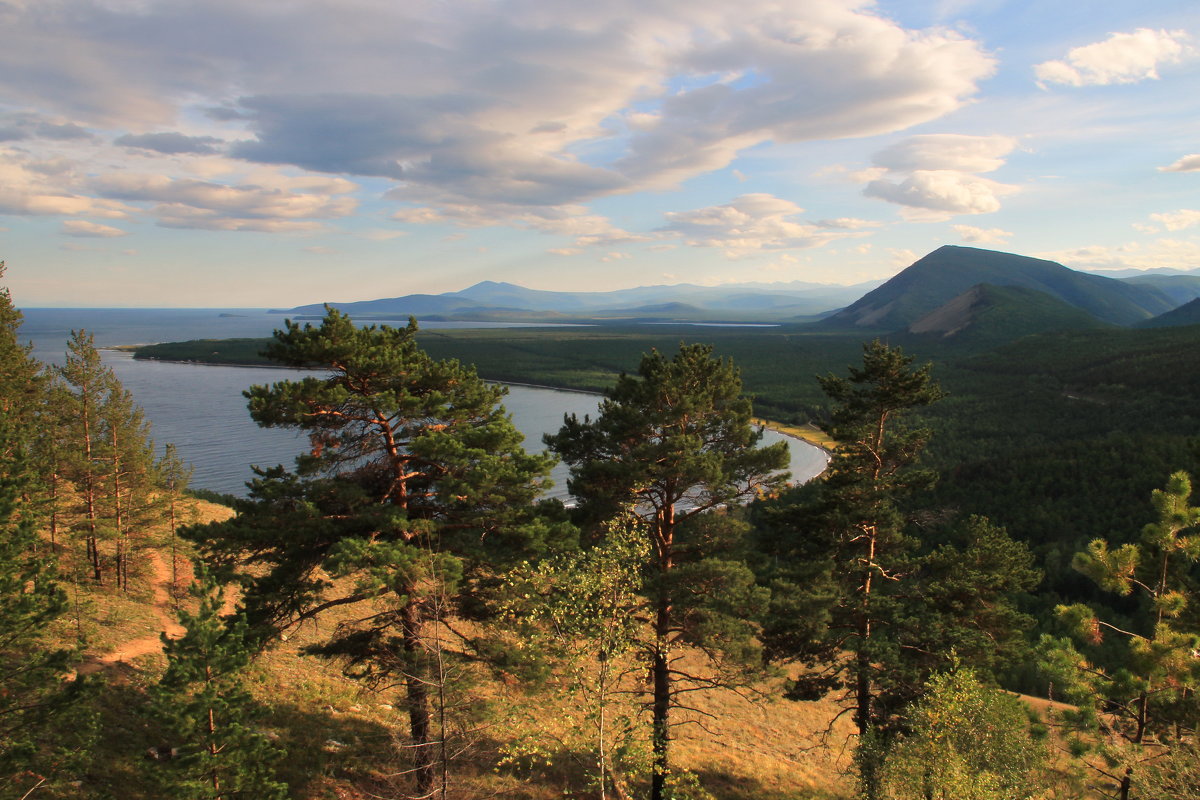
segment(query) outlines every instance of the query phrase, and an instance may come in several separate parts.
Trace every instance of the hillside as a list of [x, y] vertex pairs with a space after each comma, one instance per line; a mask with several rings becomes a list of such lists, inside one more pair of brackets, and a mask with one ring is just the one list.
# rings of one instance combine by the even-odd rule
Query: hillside
[[1139, 323], [1138, 327], [1151, 328], [1184, 326], [1200, 324], [1200, 298], [1192, 300], [1177, 308], [1148, 320]]
[[906, 328], [974, 286], [983, 283], [999, 286], [1015, 286], [1042, 292], [1103, 321], [1119, 325], [1128, 325], [1170, 310], [1176, 304], [1156, 289], [1129, 284], [1118, 280], [1077, 272], [1055, 262], [995, 251], [947, 245], [939, 248], [822, 323], [826, 329], [865, 329], [887, 331]]
[[1146, 274], [1122, 278], [1123, 282], [1133, 285], [1154, 288], [1169, 298], [1177, 305], [1183, 304], [1200, 297], [1200, 275], [1159, 274], [1151, 272]]
[[1052, 331], [1104, 327], [1097, 318], [1046, 293], [1018, 286], [997, 286], [980, 283], [922, 317], [908, 327], [908, 332], [917, 336], [912, 343], [915, 348], [929, 340], [949, 342], [961, 347], [979, 348], [1001, 344], [1028, 335]]

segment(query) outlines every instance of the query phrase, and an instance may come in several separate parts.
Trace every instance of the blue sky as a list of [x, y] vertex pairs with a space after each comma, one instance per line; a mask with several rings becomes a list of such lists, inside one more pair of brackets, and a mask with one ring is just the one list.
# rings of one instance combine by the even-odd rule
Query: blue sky
[[593, 3], [520, 0], [0, 0], [0, 254], [15, 301], [22, 306], [278, 306], [452, 291], [489, 278], [549, 290], [604, 290], [647, 284], [804, 281], [851, 283], [889, 276], [941, 244], [964, 244], [1045, 257], [1082, 269], [1200, 268], [1200, 5], [1192, 0], [942, 0], [605, 0]]

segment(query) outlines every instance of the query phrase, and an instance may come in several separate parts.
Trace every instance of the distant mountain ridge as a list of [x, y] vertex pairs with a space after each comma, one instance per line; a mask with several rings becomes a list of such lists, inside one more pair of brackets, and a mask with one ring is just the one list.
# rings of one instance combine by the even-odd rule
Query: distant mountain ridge
[[895, 330], [906, 328], [976, 285], [1013, 286], [1041, 292], [1066, 304], [1082, 310], [1103, 321], [1119, 325], [1130, 325], [1168, 311], [1178, 305], [1156, 288], [1075, 271], [1055, 262], [996, 251], [948, 245], [932, 252], [847, 307], [827, 318], [822, 325], [834, 329], [855, 329]]
[[[482, 318], [489, 315], [508, 316], [524, 311], [540, 318], [549, 313], [564, 315], [586, 315], [600, 312], [640, 314], [651, 313], [670, 314], [673, 308], [693, 315], [705, 312], [769, 315], [779, 319], [827, 313], [856, 299], [879, 282], [845, 286], [799, 282], [772, 284], [729, 284], [711, 287], [688, 284], [648, 286], [604, 292], [560, 292], [531, 289], [506, 282], [484, 281], [462, 290], [435, 295], [419, 294], [365, 301], [328, 304], [353, 315], [450, 315], [460, 318]], [[323, 314], [324, 303], [300, 306], [281, 313]]]

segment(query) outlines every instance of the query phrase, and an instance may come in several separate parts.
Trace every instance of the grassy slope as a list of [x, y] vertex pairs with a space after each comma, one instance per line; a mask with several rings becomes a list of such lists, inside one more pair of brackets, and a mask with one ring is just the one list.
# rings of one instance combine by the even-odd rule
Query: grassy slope
[[[299, 654], [300, 648], [334, 629], [341, 617], [331, 612], [295, 631], [254, 665], [247, 683], [266, 713], [261, 726], [287, 753], [280, 770], [296, 798], [335, 798], [352, 800], [396, 795], [403, 785], [401, 747], [406, 721], [396, 689], [373, 691], [342, 676], [337, 665]], [[841, 772], [848, 766], [847, 727], [843, 721], [825, 747], [817, 747], [822, 732], [838, 711], [832, 702], [795, 703], [778, 699], [778, 692], [765, 683], [756, 703], [727, 690], [692, 699], [701, 713], [677, 713], [679, 736], [675, 750], [678, 766], [697, 772], [718, 800], [806, 798], [829, 800], [850, 797], [850, 785]], [[568, 758], [560, 766], [497, 767], [505, 745], [523, 729], [514, 711], [531, 712], [537, 727], [552, 731], [571, 715], [539, 690], [528, 696], [513, 684], [497, 683], [483, 675], [482, 701], [470, 704], [474, 714], [487, 709], [486, 728], [456, 741], [470, 746], [454, 768], [455, 792], [462, 797], [504, 795], [532, 800], [554, 800], [569, 785], [581, 786], [581, 775]], [[100, 714], [99, 751], [82, 797], [158, 800], [146, 772], [156, 767], [143, 756], [148, 748], [164, 744], [164, 736], [150, 720], [147, 690], [166, 664], [161, 653], [151, 653], [99, 671], [102, 684], [92, 697]], [[84, 661], [94, 660], [161, 629], [148, 555], [152, 550], [170, 564], [168, 532], [156, 528], [142, 536], [128, 594], [83, 580], [67, 589], [80, 610], [78, 626], [73, 612], [60, 620], [51, 633], [58, 642], [74, 643], [82, 633]], [[196, 500], [193, 520], [202, 522], [226, 517], [233, 512], [223, 506]], [[178, 563], [181, 588], [192, 575], [182, 549]]]

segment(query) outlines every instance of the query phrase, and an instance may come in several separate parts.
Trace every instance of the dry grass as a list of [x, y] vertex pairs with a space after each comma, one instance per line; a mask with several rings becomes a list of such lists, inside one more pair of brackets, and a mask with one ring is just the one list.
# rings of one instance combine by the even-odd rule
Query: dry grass
[[828, 452], [832, 452], [837, 447], [837, 443], [826, 433], [811, 423], [800, 425], [792, 425], [759, 419], [754, 419], [755, 424], [764, 426], [785, 435], [801, 439]]
[[[337, 624], [358, 612], [343, 607], [295, 630], [279, 646], [262, 656], [253, 668], [247, 685], [267, 713], [263, 727], [287, 753], [280, 772], [299, 799], [336, 798], [347, 800], [400, 796], [405, 785], [403, 744], [407, 723], [398, 687], [377, 693], [343, 676], [338, 665], [299, 653], [302, 646], [324, 639]], [[673, 759], [680, 768], [694, 772], [718, 800], [849, 798], [849, 785], [841, 774], [848, 764], [847, 725], [838, 726], [823, 747], [819, 737], [837, 710], [830, 703], [791, 703], [763, 684], [759, 701], [727, 691], [691, 696], [709, 733], [688, 721], [688, 712], [678, 711]], [[524, 695], [514, 684], [498, 683], [477, 668], [475, 698], [464, 710], [473, 732], [458, 739], [472, 744], [455, 767], [454, 797], [547, 800], [581, 792], [586, 783], [580, 757], [570, 758], [552, 740], [572, 741], [574, 713], [567, 698], [542, 691]], [[146, 687], [157, 679], [166, 662], [159, 652], [104, 668], [107, 684], [99, 697], [105, 765], [93, 778], [128, 800], [151, 800], [154, 791], [144, 784], [143, 753], [161, 737], [147, 715]], [[141, 532], [137, 539], [143, 557], [135, 559], [128, 593], [83, 577], [67, 590], [79, 608], [78, 630], [82, 633], [85, 657], [94, 660], [130, 641], [156, 635], [162, 628], [163, 609], [154, 607], [154, 577], [145, 557], [152, 548], [165, 563], [170, 563], [170, 532], [161, 527]], [[558, 763], [533, 769], [498, 767], [506, 743], [515, 735], [516, 710], [549, 734], [548, 750], [557, 753]], [[190, 501], [189, 523], [228, 519], [232, 510], [204, 501]], [[55, 626], [55, 637], [63, 642], [76, 642], [76, 614], [70, 613]], [[177, 540], [179, 584], [186, 586], [192, 577], [186, 544]]]

